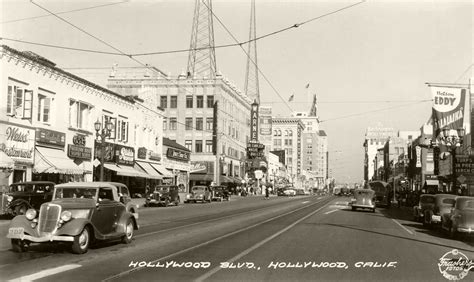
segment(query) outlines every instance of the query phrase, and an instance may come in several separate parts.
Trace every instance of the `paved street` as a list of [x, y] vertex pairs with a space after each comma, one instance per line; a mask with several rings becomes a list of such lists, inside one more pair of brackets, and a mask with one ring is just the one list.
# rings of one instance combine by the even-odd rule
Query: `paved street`
[[[424, 229], [422, 225], [411, 221], [409, 208], [379, 209], [374, 213], [363, 211], [352, 212], [346, 205], [350, 198], [306, 196], [302, 197], [272, 197], [269, 201], [259, 197], [234, 197], [231, 202], [181, 205], [177, 207], [140, 209], [140, 221], [142, 225], [131, 245], [108, 243], [95, 246], [84, 255], [72, 255], [66, 246], [57, 247], [49, 245], [33, 246], [28, 253], [18, 254], [8, 250], [1, 251], [0, 275], [6, 279], [38, 279], [44, 281], [64, 281], [74, 279], [93, 281], [110, 280], [128, 281], [158, 279], [165, 281], [232, 281], [304, 281], [347, 281], [351, 280], [378, 281], [386, 280], [431, 281], [446, 281], [438, 269], [439, 259], [447, 252], [456, 249], [474, 259], [473, 243], [444, 238], [441, 233]], [[4, 231], [8, 225], [2, 224], [0, 229]]]

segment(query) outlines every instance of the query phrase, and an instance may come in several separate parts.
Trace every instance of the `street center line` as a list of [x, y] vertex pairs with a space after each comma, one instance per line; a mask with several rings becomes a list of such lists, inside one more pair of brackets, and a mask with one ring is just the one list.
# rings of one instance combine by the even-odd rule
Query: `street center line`
[[303, 204], [305, 204], [311, 201], [305, 201], [303, 202], [301, 203]]
[[[271, 236], [263, 240], [258, 243], [247, 249], [230, 259], [225, 261], [230, 263], [234, 262], [239, 259], [260, 247], [280, 235], [284, 233], [295, 226], [296, 225], [318, 212], [322, 209], [326, 207], [329, 203], [326, 203], [326, 204], [316, 210], [305, 216], [296, 221], [290, 225]], [[194, 280], [199, 282], [203, 281], [216, 273], [222, 269], [219, 265], [196, 279]]]
[[[317, 204], [325, 201], [323, 199], [322, 201], [314, 202], [313, 204], [295, 209], [260, 222], [254, 224], [237, 230], [215, 238], [197, 245], [196, 245], [168, 255], [151, 261], [148, 263], [156, 263], [170, 258], [185, 253], [212, 243], [226, 238], [239, 233], [246, 231], [274, 220], [288, 215]], [[148, 268], [144, 267], [136, 267], [129, 270], [124, 271], [117, 274], [104, 279], [101, 281], [109, 281], [114, 280], [137, 271], [140, 271]], [[329, 202], [325, 204], [319, 209], [317, 211], [329, 204], [330, 200], [327, 201]]]
[[83, 265], [75, 264], [67, 264], [69, 265], [64, 265], [59, 267], [48, 269], [29, 275], [20, 277], [15, 279], [9, 280], [10, 282], [31, 281], [39, 279], [56, 274], [67, 271], [77, 268], [81, 267]]
[[337, 211], [340, 209], [336, 209], [336, 210], [329, 211], [324, 214], [329, 214]]
[[392, 219], [393, 221], [405, 230], [410, 234], [413, 235], [414, 233], [410, 230], [397, 221], [398, 220]]

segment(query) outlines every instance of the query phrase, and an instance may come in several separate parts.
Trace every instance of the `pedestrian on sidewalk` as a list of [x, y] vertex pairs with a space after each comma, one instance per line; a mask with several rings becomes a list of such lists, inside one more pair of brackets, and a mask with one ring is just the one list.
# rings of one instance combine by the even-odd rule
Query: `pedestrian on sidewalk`
[[269, 199], [269, 187], [268, 187], [264, 185], [263, 184], [263, 188], [265, 191], [265, 199]]

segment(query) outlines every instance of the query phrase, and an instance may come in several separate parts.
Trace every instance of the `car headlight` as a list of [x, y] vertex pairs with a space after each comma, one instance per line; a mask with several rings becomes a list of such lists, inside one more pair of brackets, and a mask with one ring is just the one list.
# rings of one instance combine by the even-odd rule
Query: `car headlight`
[[187, 193], [186, 198], [189, 199], [191, 195], [189, 193], [188, 195]]
[[25, 214], [25, 215], [28, 220], [32, 220], [36, 218], [37, 213], [35, 209], [28, 209]]
[[7, 201], [10, 202], [13, 200], [13, 197], [9, 195], [7, 197]]
[[61, 214], [61, 219], [63, 222], [67, 222], [67, 221], [71, 220], [72, 216], [72, 213], [69, 211], [63, 211]]

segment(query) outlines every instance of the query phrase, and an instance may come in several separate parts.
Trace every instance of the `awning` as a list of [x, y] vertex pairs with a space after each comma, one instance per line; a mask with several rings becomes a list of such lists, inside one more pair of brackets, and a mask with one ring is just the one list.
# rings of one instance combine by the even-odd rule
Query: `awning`
[[242, 184], [242, 178], [238, 177], [239, 176], [234, 176], [234, 183], [237, 184]]
[[212, 181], [214, 180], [214, 176], [209, 174], [190, 174], [189, 179], [191, 181]]
[[115, 164], [105, 163], [104, 166], [106, 168], [117, 172], [117, 175], [133, 177], [136, 177], [149, 178], [148, 174], [138, 170], [133, 167], [129, 166], [123, 166], [125, 165], [120, 166]]
[[220, 182], [223, 183], [234, 183], [234, 179], [231, 177], [226, 176], [222, 175], [220, 177]]
[[439, 184], [439, 180], [436, 180], [428, 179], [425, 181], [425, 185], [428, 186], [438, 186]]
[[66, 152], [62, 151], [63, 150], [41, 147], [36, 147], [36, 153], [34, 166], [33, 171], [36, 173], [49, 173], [72, 174], [77, 174], [92, 173], [84, 168], [84, 164], [89, 162], [84, 162], [80, 165], [78, 165], [71, 159], [67, 157]]
[[163, 177], [152, 167], [150, 163], [138, 161], [135, 162], [148, 174], [148, 178], [153, 179], [162, 179]]
[[163, 177], [167, 178], [174, 177], [174, 174], [172, 173], [163, 166], [159, 164], [154, 163], [150, 163], [151, 166], [159, 172], [162, 176]]
[[12, 169], [14, 166], [14, 162], [5, 152], [1, 151], [0, 152], [0, 168]]

